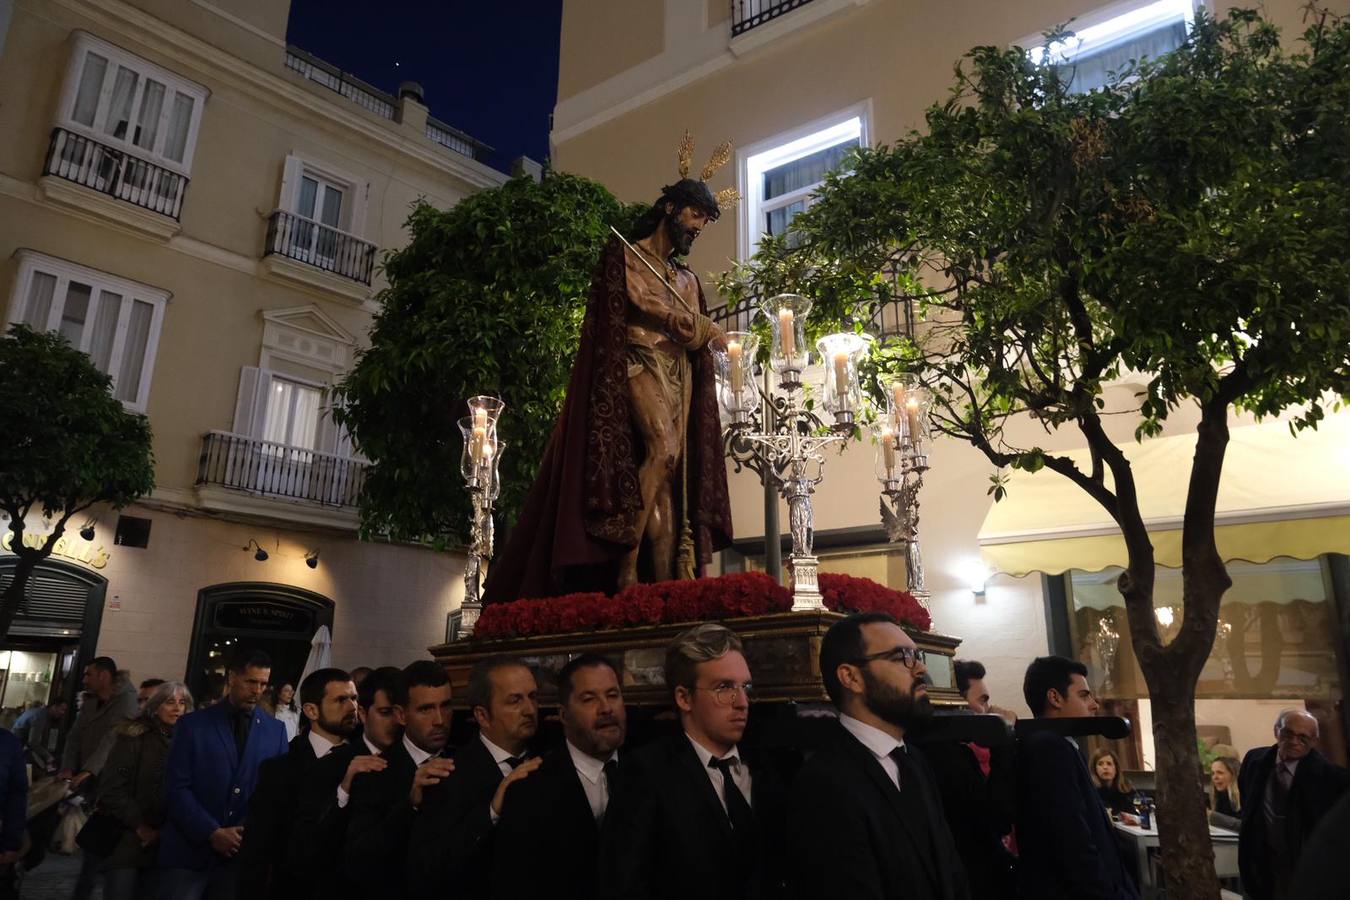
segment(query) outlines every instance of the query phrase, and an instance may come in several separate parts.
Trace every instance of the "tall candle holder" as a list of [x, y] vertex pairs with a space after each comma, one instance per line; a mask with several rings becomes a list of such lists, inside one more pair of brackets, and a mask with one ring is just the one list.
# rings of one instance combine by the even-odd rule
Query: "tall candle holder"
[[465, 590], [461, 608], [460, 635], [471, 638], [482, 609], [481, 599], [483, 564], [492, 558], [494, 542], [493, 506], [500, 492], [499, 463], [505, 444], [497, 438], [498, 419], [505, 406], [500, 399], [488, 396], [475, 396], [468, 401], [470, 415], [460, 419], [458, 423], [463, 439], [460, 469], [470, 495], [472, 509], [464, 580]]
[[892, 383], [887, 393], [887, 408], [874, 427], [873, 434], [876, 443], [875, 470], [882, 489], [880, 504], [881, 517], [890, 542], [905, 544], [907, 589], [926, 610], [929, 606], [929, 594], [926, 587], [919, 536], [919, 493], [923, 484], [923, 475], [928, 470], [929, 414], [932, 399], [929, 391], [917, 383], [902, 379]]
[[[816, 611], [825, 609], [818, 582], [819, 559], [813, 553], [814, 532], [812, 494], [823, 478], [824, 449], [847, 440], [853, 430], [853, 412], [860, 408], [861, 398], [856, 381], [856, 360], [841, 367], [842, 382], [834, 372], [826, 373], [826, 393], [856, 399], [848, 417], [841, 419], [836, 403], [834, 423], [828, 426], [804, 404], [802, 374], [810, 361], [803, 325], [812, 301], [797, 295], [780, 295], [767, 300], [761, 308], [769, 320], [772, 339], [768, 365], [776, 379], [767, 377], [762, 388], [750, 378], [743, 377], [738, 391], [730, 390], [728, 370], [719, 370], [719, 395], [730, 420], [723, 433], [724, 450], [738, 471], [748, 467], [766, 482], [775, 484], [788, 506], [792, 548], [788, 561], [788, 578], [793, 597], [792, 611]], [[830, 335], [820, 345], [854, 347], [843, 338], [854, 339], [865, 351], [871, 339], [860, 335]], [[753, 384], [755, 400], [743, 393], [746, 384]], [[766, 544], [778, 541], [778, 535], [765, 535]]]

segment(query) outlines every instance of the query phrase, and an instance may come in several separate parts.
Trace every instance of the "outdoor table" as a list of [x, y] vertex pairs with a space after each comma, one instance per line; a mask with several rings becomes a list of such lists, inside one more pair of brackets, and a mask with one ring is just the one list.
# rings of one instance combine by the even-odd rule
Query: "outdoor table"
[[[1135, 862], [1138, 872], [1138, 884], [1146, 896], [1162, 888], [1156, 877], [1159, 839], [1156, 827], [1146, 829], [1121, 822], [1113, 822], [1118, 840]], [[1209, 829], [1214, 849], [1216, 871], [1219, 878], [1237, 877], [1239, 873], [1238, 864], [1238, 832], [1211, 825]]]

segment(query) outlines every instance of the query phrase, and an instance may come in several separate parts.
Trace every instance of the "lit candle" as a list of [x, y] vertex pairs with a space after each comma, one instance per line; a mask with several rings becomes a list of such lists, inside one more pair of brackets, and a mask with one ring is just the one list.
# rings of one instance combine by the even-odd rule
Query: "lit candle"
[[905, 409], [907, 422], [911, 445], [916, 447], [922, 436], [920, 431], [919, 412], [919, 403], [917, 397], [911, 396], [906, 400]]
[[741, 367], [742, 361], [742, 346], [738, 341], [728, 340], [727, 351], [729, 359], [729, 369], [730, 389], [733, 394], [739, 393], [743, 385], [743, 375]]
[[794, 315], [791, 309], [783, 308], [778, 312], [779, 324], [780, 346], [783, 358], [789, 361], [795, 356], [794, 329]]
[[476, 428], [486, 428], [487, 424], [488, 414], [486, 409], [482, 407], [475, 407], [473, 410], [473, 426]]
[[903, 382], [897, 381], [892, 383], [891, 390], [894, 410], [897, 415], [899, 415], [904, 406], [904, 402], [905, 386]]
[[890, 427], [884, 427], [881, 434], [881, 439], [883, 447], [883, 454], [884, 466], [888, 478], [890, 478], [896, 466], [896, 452], [894, 434]]
[[[472, 436], [470, 444], [470, 448], [471, 458], [476, 461], [480, 461], [484, 455], [487, 436], [487, 430], [486, 425], [474, 425], [472, 431]], [[477, 411], [474, 418], [477, 419]]]
[[833, 356], [833, 364], [835, 379], [835, 390], [841, 409], [848, 401], [849, 388], [848, 379], [848, 368], [849, 354], [845, 351], [840, 350], [835, 352]]

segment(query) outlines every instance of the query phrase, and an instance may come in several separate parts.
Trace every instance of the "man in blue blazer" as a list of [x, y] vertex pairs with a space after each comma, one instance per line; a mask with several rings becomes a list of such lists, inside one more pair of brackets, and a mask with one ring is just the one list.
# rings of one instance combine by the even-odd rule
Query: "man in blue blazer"
[[163, 900], [235, 900], [237, 868], [234, 861], [240, 846], [248, 808], [262, 762], [287, 752], [286, 727], [257, 706], [270, 677], [271, 659], [261, 651], [239, 653], [227, 666], [228, 690], [226, 698], [210, 707], [184, 716], [176, 727], [165, 770], [164, 785], [167, 819], [161, 833], [159, 867], [163, 870], [160, 891]]

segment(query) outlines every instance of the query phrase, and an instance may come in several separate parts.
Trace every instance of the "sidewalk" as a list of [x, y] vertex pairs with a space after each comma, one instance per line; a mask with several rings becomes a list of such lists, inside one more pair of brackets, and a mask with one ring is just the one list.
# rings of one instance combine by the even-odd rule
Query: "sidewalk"
[[[21, 900], [69, 900], [78, 876], [81, 859], [77, 856], [65, 856], [54, 853], [48, 853], [39, 867], [26, 875], [19, 893]], [[100, 900], [102, 893], [101, 886], [97, 886], [92, 895], [92, 900]]]

